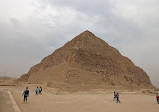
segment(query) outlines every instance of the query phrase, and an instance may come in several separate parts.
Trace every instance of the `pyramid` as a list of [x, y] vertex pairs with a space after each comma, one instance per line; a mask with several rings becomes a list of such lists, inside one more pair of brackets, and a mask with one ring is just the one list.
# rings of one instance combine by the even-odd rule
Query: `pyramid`
[[51, 84], [52, 87], [69, 90], [72, 89], [82, 90], [93, 89], [108, 87], [117, 87], [140, 88], [152, 88], [153, 86], [147, 74], [139, 67], [135, 66], [133, 62], [128, 58], [121, 55], [118, 50], [110, 46], [106, 42], [99, 38], [89, 31], [85, 31], [68, 42], [62, 47], [56, 50], [50, 55], [46, 57], [38, 64], [32, 67], [27, 74], [22, 75], [18, 80], [19, 82], [38, 83], [42, 83], [46, 82]]

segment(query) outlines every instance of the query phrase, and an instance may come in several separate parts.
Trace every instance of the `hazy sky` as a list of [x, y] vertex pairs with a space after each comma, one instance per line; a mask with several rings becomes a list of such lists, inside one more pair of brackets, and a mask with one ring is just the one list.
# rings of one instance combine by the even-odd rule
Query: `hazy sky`
[[138, 66], [144, 69], [150, 77], [154, 85], [159, 85], [159, 35], [159, 0], [0, 0], [0, 76], [4, 75], [9, 76], [18, 77], [22, 74], [27, 73], [30, 68], [41, 61], [41, 59], [50, 54], [56, 49], [64, 45], [68, 41], [85, 30], [89, 30], [97, 36], [101, 38], [120, 51], [121, 54], [129, 58]]

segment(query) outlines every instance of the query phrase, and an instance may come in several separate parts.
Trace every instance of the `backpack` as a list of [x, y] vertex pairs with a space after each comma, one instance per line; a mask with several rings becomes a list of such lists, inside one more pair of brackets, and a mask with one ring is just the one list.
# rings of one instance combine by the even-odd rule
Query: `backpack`
[[26, 90], [25, 93], [25, 95], [28, 95], [29, 94], [29, 90]]

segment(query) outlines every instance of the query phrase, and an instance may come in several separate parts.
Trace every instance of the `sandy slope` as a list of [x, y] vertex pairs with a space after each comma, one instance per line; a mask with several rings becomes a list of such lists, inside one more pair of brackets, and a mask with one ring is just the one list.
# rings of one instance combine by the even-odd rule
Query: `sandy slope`
[[35, 95], [35, 91], [31, 88], [30, 89], [30, 95], [28, 99], [28, 103], [27, 104], [23, 102], [22, 92], [24, 88], [20, 87], [22, 88], [12, 88], [12, 94], [14, 97], [19, 107], [22, 112], [158, 112], [159, 108], [159, 104], [156, 103], [155, 95], [137, 94], [128, 93], [120, 94], [120, 97], [121, 103], [119, 104], [112, 100], [112, 94], [70, 94], [60, 95], [52, 94], [48, 92], [45, 92], [45, 88], [42, 95]]

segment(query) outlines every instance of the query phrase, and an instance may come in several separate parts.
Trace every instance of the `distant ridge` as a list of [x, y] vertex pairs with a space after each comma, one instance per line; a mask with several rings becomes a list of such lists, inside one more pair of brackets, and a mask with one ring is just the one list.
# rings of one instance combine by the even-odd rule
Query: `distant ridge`
[[0, 76], [0, 86], [15, 86], [17, 82], [17, 78], [12, 77]]
[[74, 38], [68, 42], [62, 47], [56, 50], [50, 55], [46, 57], [38, 64], [32, 67], [27, 74], [22, 75], [18, 80], [20, 82], [38, 83], [42, 83], [46, 82], [51, 83], [51, 86], [54, 87], [70, 91], [71, 89], [78, 90], [98, 89], [111, 86], [116, 86], [132, 88], [154, 88], [147, 74], [140, 68], [134, 65], [134, 63], [128, 58], [121, 55], [118, 50], [108, 45], [108, 43], [97, 37], [91, 32], [87, 30]]

